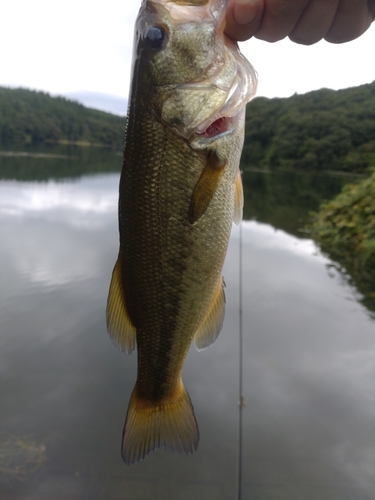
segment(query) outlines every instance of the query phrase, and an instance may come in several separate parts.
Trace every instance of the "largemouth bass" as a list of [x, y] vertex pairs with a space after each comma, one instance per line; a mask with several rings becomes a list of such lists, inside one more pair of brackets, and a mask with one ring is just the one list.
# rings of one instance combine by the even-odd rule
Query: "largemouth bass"
[[123, 351], [130, 354], [137, 344], [138, 362], [137, 382], [131, 396], [123, 433], [122, 456], [126, 464], [138, 462], [155, 449], [164, 448], [189, 454], [198, 447], [199, 433], [192, 405], [181, 379], [182, 367], [192, 340], [199, 349], [204, 349], [215, 341], [222, 327], [225, 301], [223, 279], [221, 274], [233, 220], [238, 223], [242, 216], [243, 194], [238, 165], [243, 144], [245, 105], [256, 91], [256, 75], [250, 63], [240, 54], [237, 44], [224, 35], [226, 0], [144, 0], [136, 22], [133, 61], [133, 69], [119, 198], [120, 248], [110, 287], [107, 308], [107, 325], [112, 341]]

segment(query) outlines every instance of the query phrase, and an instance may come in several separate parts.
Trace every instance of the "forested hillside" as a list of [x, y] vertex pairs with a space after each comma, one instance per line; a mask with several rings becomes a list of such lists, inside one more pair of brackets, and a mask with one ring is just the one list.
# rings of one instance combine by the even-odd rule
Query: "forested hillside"
[[[362, 86], [336, 91], [324, 89], [284, 99], [256, 98], [248, 104], [246, 119], [246, 133], [242, 164], [243, 168], [250, 167], [265, 169], [341, 170], [355, 172], [362, 172], [375, 163], [375, 82]], [[49, 142], [105, 145], [121, 151], [123, 144], [125, 118], [88, 108], [76, 102], [60, 97], [52, 97], [48, 94], [24, 89], [0, 88], [0, 145], [21, 144], [37, 144]]]
[[77, 102], [71, 101], [61, 97], [52, 97], [46, 93], [33, 91], [21, 88], [15, 89], [0, 87], [0, 146], [48, 143], [68, 143], [100, 145], [107, 146], [121, 150], [123, 145], [125, 118], [92, 109], [87, 108]]
[[283, 168], [325, 170], [339, 170], [361, 172], [371, 165], [375, 165], [375, 83], [337, 91], [323, 89], [284, 99], [255, 98], [247, 107], [245, 144], [243, 156], [243, 165], [260, 168], [275, 169]]

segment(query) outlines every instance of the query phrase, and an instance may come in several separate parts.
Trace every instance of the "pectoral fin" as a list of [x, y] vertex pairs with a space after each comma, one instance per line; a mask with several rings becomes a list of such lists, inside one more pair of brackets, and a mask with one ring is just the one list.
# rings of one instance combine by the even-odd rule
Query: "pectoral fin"
[[207, 162], [193, 192], [189, 209], [189, 222], [192, 224], [199, 220], [205, 213], [214, 195], [226, 164], [226, 160], [219, 158], [215, 150], [210, 150], [207, 157]]
[[121, 274], [121, 266], [119, 258], [115, 265], [109, 290], [106, 315], [107, 319], [107, 326], [109, 335], [114, 344], [122, 351], [128, 354], [134, 350], [136, 343], [136, 329], [132, 323], [127, 312], [122, 285]]
[[233, 222], [237, 225], [239, 225], [242, 219], [243, 215], [243, 211], [244, 199], [242, 179], [240, 170], [238, 170], [235, 181], [235, 194], [234, 205]]
[[217, 338], [221, 330], [223, 324], [224, 318], [225, 303], [224, 280], [220, 276], [220, 281], [209, 309], [204, 319], [195, 335], [194, 340], [197, 350], [202, 350], [210, 346]]

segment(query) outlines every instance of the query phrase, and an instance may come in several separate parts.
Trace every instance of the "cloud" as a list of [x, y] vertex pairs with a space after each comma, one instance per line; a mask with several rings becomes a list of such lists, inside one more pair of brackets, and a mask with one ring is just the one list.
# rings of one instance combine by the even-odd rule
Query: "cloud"
[[[109, 0], [105, 4], [81, 1], [67, 0], [62, 6], [42, 0], [31, 2], [22, 0], [18, 2], [7, 2], [1, 11], [5, 21], [0, 31], [0, 44], [7, 49], [0, 52], [0, 85], [27, 87], [64, 95], [71, 92], [85, 91], [108, 94], [127, 99], [130, 82], [134, 24], [140, 3]], [[324, 87], [338, 89], [375, 81], [375, 66], [369, 62], [369, 48], [375, 46], [375, 29], [373, 25], [361, 38], [348, 43], [339, 45], [329, 44], [324, 41], [309, 47], [298, 45], [286, 40], [273, 44], [254, 39], [241, 43], [241, 49], [259, 73], [258, 95], [270, 97], [280, 96], [284, 97]]]

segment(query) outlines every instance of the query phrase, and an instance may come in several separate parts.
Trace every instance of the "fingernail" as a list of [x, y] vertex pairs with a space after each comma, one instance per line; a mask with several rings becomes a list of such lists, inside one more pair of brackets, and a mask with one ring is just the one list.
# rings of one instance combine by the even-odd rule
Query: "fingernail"
[[247, 25], [251, 23], [255, 18], [257, 14], [259, 7], [259, 2], [256, 0], [237, 0], [234, 6], [233, 14], [234, 18], [237, 24], [242, 25]]

